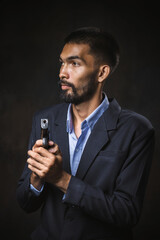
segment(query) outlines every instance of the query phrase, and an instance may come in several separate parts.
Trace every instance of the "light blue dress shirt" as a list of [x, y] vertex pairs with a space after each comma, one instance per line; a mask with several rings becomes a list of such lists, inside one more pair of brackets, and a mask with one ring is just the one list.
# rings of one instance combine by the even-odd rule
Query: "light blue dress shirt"
[[81, 123], [81, 134], [79, 138], [76, 137], [74, 130], [73, 122], [72, 118], [71, 103], [69, 106], [67, 116], [67, 130], [69, 138], [69, 144], [70, 156], [70, 160], [71, 172], [73, 176], [75, 176], [77, 171], [80, 160], [87, 141], [89, 137], [94, 126], [98, 120], [104, 112], [108, 107], [109, 106], [109, 102], [107, 97], [106, 94], [104, 94], [104, 98], [101, 104]]
[[[104, 98], [101, 104], [81, 123], [81, 134], [79, 138], [77, 138], [75, 134], [74, 129], [73, 123], [72, 116], [71, 104], [69, 104], [67, 115], [66, 129], [68, 133], [69, 141], [70, 160], [71, 172], [73, 176], [75, 176], [80, 162], [81, 157], [87, 141], [89, 137], [94, 126], [98, 120], [107, 109], [109, 105], [109, 102], [106, 94], [104, 92], [103, 94]], [[33, 192], [38, 196], [43, 190], [44, 185], [40, 191], [34, 188], [32, 184], [30, 184], [30, 187]]]

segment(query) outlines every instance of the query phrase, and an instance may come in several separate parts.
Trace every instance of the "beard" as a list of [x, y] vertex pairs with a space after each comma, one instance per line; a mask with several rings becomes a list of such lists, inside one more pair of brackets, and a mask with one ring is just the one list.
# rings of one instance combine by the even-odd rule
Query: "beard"
[[88, 81], [86, 85], [83, 85], [77, 88], [72, 83], [68, 83], [68, 82], [64, 80], [61, 80], [57, 83], [61, 86], [62, 82], [63, 83], [68, 86], [72, 88], [72, 93], [68, 93], [67, 91], [69, 90], [62, 90], [61, 88], [60, 98], [64, 101], [68, 103], [71, 103], [77, 105], [87, 101], [91, 99], [95, 93], [97, 89], [98, 83], [96, 80], [97, 78], [97, 71], [91, 74], [91, 75], [87, 77]]

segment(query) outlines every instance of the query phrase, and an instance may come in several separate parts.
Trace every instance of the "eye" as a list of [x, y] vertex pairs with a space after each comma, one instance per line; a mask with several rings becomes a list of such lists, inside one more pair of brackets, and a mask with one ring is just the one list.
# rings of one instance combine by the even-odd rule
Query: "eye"
[[64, 62], [61, 62], [61, 66], [64, 66]]
[[73, 66], [79, 66], [80, 64], [78, 62], [74, 61], [72, 63]]
[[64, 63], [60, 58], [59, 62], [62, 67], [64, 64]]

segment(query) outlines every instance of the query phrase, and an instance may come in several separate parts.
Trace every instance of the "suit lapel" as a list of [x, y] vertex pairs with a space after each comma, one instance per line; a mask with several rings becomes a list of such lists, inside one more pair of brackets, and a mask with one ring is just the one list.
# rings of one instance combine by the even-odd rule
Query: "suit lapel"
[[109, 140], [108, 131], [115, 129], [116, 129], [118, 119], [121, 109], [116, 100], [111, 101], [109, 107], [97, 122], [94, 127], [88, 140], [83, 153], [81, 159], [76, 175], [76, 177], [83, 179], [85, 176], [89, 168], [93, 162], [96, 156], [103, 147], [103, 146], [107, 144]]
[[81, 159], [76, 175], [76, 177], [83, 178], [87, 172], [87, 171], [98, 153], [102, 148], [108, 141], [109, 140], [108, 135], [106, 128], [106, 127], [103, 116], [98, 122], [93, 129], [89, 138], [87, 142], [83, 153]]
[[56, 144], [58, 144], [59, 147], [62, 153], [63, 161], [63, 169], [69, 173], [71, 173], [70, 162], [69, 150], [69, 146], [68, 135], [66, 129], [66, 122], [68, 106], [67, 104], [64, 104], [64, 108], [63, 106], [56, 114], [56, 117], [54, 123], [53, 122], [53, 127], [51, 130], [51, 135]]

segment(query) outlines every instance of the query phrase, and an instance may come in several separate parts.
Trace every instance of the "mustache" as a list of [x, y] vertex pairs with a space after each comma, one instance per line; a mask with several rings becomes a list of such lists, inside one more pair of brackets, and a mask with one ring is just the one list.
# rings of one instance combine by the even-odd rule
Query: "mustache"
[[59, 87], [60, 86], [63, 84], [64, 84], [72, 88], [73, 89], [75, 89], [75, 86], [71, 83], [70, 83], [65, 80], [60, 79], [58, 82]]

